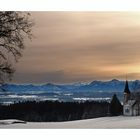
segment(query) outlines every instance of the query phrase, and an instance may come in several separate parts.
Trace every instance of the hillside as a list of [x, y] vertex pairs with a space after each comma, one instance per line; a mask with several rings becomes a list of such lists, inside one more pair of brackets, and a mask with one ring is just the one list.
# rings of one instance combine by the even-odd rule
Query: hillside
[[25, 123], [21, 121], [17, 120], [0, 120], [0, 128], [49, 128], [47, 129], [56, 128], [61, 128], [59, 129], [66, 128], [75, 128], [79, 129], [90, 128], [95, 129], [106, 128], [110, 129], [115, 128], [132, 128], [130, 129], [140, 128], [140, 116], [134, 117], [119, 116], [115, 117], [104, 117], [93, 119], [82, 120], [78, 121], [60, 122], [44, 122], [40, 123], [36, 122], [32, 123], [29, 122]]

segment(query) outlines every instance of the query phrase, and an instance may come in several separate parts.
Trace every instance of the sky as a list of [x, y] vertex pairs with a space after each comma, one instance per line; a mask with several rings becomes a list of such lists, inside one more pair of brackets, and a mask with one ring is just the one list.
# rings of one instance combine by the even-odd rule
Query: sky
[[117, 79], [124, 80], [127, 74], [128, 79], [132, 80], [136, 79], [140, 79], [140, 12], [31, 12], [31, 17], [35, 23], [33, 30], [34, 38], [30, 41], [25, 39], [26, 48], [23, 52], [23, 56], [16, 65], [16, 71], [12, 82], [19, 83], [48, 83], [46, 82], [61, 83], [86, 82], [96, 80], [108, 80], [116, 78]]

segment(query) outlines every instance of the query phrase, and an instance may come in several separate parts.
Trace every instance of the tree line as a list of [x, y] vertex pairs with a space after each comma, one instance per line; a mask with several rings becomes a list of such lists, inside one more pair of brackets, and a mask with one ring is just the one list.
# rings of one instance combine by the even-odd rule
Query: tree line
[[29, 101], [25, 102], [20, 102], [15, 104], [5, 105], [0, 105], [0, 119], [18, 119], [31, 122], [49, 122], [54, 121], [52, 122], [58, 121], [56, 122], [65, 121], [78, 120], [85, 119], [108, 116], [106, 115], [108, 115], [109, 102], [83, 102], [85, 103], [79, 102], [62, 102], [54, 101], [56, 102], [50, 101], [43, 101], [39, 102], [33, 101]]
[[121, 115], [122, 113], [122, 105], [120, 104], [119, 103], [116, 97], [117, 96], [114, 96], [111, 103], [109, 103], [105, 101], [99, 102], [100, 101], [96, 101], [88, 102], [90, 101], [82, 102], [72, 102], [44, 101], [37, 102], [35, 101], [31, 101], [21, 102], [13, 104], [7, 105], [0, 105], [0, 119], [17, 119], [25, 121], [34, 122], [55, 122], [68, 121], [86, 119], [95, 118], [99, 117], [112, 116]]

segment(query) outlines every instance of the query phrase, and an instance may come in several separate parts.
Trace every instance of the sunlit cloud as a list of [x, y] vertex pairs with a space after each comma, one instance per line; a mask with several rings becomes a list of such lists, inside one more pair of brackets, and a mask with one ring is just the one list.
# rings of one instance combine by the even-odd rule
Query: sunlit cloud
[[136, 79], [140, 78], [140, 22], [140, 12], [32, 12], [32, 17], [35, 21], [34, 33], [35, 37], [32, 42], [26, 42], [27, 48], [25, 49], [23, 57], [17, 65], [17, 72], [15, 73], [14, 82], [33, 82], [37, 83], [46, 82], [58, 82], [58, 83], [82, 81], [89, 81], [97, 79], [106, 80], [114, 78], [124, 79], [126, 73], [131, 74], [130, 79]]

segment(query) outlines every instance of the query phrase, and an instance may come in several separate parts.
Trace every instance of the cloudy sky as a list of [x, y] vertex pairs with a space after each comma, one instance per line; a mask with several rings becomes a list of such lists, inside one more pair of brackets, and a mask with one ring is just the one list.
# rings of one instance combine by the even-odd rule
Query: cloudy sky
[[125, 74], [130, 79], [140, 79], [140, 13], [136, 12], [32, 12], [32, 18], [35, 23], [33, 30], [34, 37], [32, 41], [26, 41], [26, 48], [23, 53], [23, 56], [20, 60], [16, 65], [16, 72], [14, 76], [13, 82], [20, 83], [43, 83], [47, 82], [64, 83], [68, 83], [81, 81], [82, 82], [86, 82], [94, 80], [108, 80], [116, 78], [119, 79], [125, 79]]

